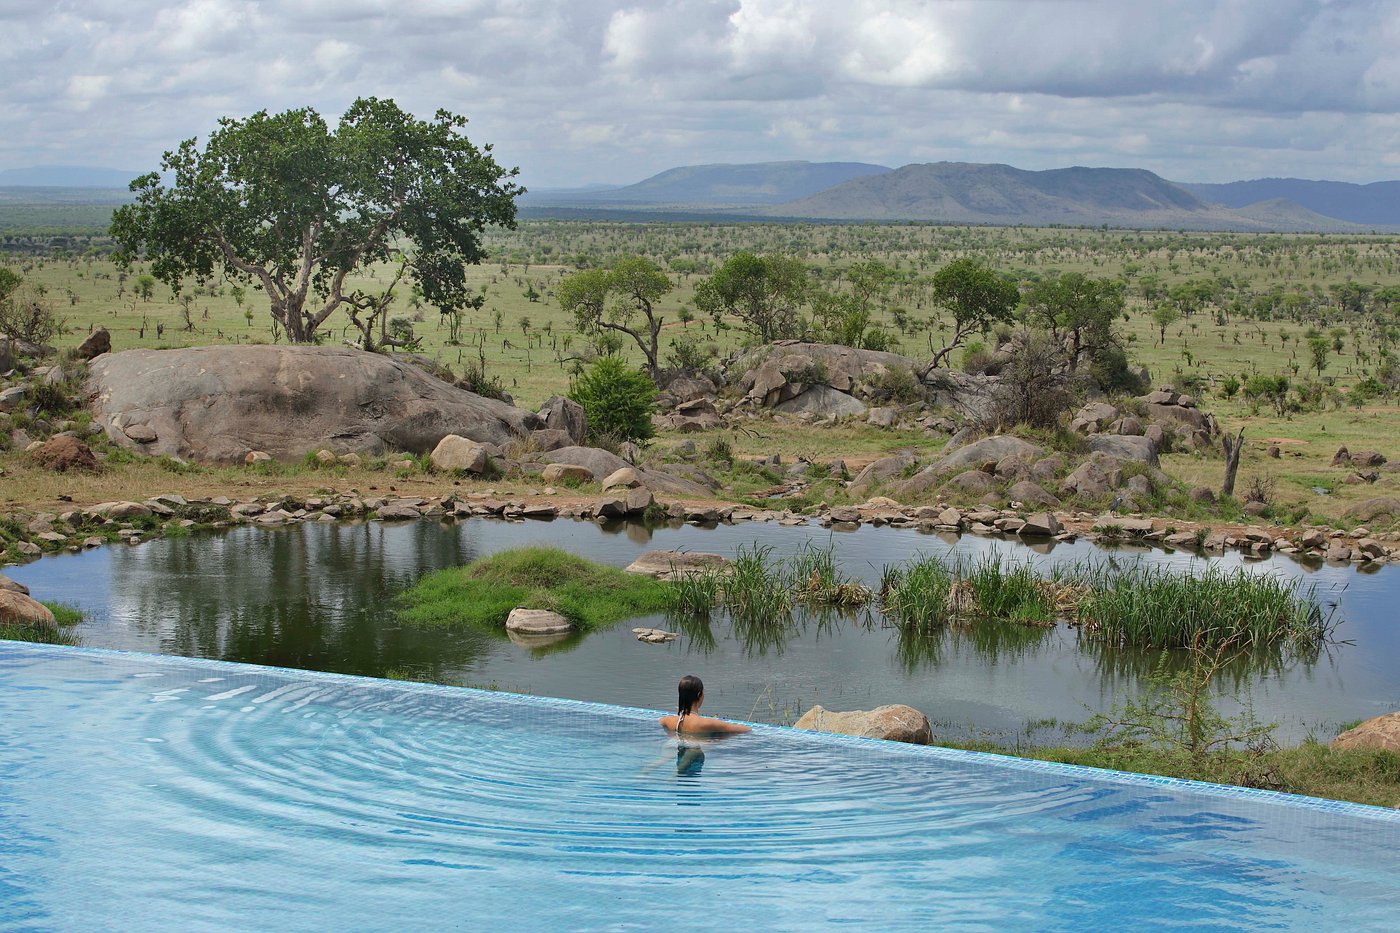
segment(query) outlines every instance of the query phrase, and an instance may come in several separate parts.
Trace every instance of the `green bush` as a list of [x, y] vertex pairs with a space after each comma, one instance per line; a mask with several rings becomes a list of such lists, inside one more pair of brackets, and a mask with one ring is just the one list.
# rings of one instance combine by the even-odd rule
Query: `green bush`
[[569, 397], [584, 407], [590, 435], [610, 435], [628, 440], [644, 440], [654, 435], [651, 419], [655, 406], [656, 387], [645, 374], [631, 367], [619, 356], [606, 356], [599, 359], [585, 372], [579, 375], [571, 384]]

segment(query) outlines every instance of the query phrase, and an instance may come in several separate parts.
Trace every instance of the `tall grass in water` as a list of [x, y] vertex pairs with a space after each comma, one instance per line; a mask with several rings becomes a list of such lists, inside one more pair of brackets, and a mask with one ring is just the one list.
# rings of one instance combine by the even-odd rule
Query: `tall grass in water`
[[709, 614], [720, 600], [724, 574], [720, 567], [706, 566], [691, 572], [676, 575], [667, 589], [668, 611], [673, 614], [683, 616], [696, 616]]
[[959, 574], [971, 590], [976, 613], [985, 618], [1004, 619], [1027, 625], [1053, 625], [1055, 620], [1055, 606], [1046, 580], [1038, 576], [1031, 561], [1003, 561], [998, 554], [988, 553], [968, 568], [958, 567]]
[[810, 606], [829, 606], [845, 609], [859, 608], [869, 602], [873, 596], [870, 590], [858, 582], [847, 579], [836, 567], [834, 556], [834, 544], [818, 547], [807, 541], [795, 556], [786, 561], [787, 585], [795, 601]]
[[881, 605], [885, 615], [905, 627], [926, 632], [943, 624], [949, 615], [949, 597], [957, 580], [948, 562], [936, 557], [921, 556], [902, 565], [884, 567], [880, 586]]
[[725, 606], [736, 621], [749, 623], [787, 620], [792, 604], [781, 562], [773, 559], [771, 547], [758, 545], [747, 547], [741, 545], [722, 583], [722, 593]]
[[1124, 569], [1083, 568], [1079, 571], [1086, 591], [1073, 616], [1085, 634], [1124, 646], [1175, 648], [1236, 646], [1242, 649], [1282, 648], [1299, 653], [1313, 652], [1330, 638], [1336, 624], [1332, 613], [1323, 611], [1314, 585], [1239, 568], [1227, 570], [1211, 566], [1181, 574], [1141, 564]]

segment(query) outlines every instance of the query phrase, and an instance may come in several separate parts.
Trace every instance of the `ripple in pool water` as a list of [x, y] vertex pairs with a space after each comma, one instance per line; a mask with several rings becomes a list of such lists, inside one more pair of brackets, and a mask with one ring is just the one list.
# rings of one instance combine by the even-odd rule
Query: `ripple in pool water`
[[1173, 925], [1222, 929], [1312, 926], [1320, 915], [1333, 927], [1392, 929], [1400, 922], [1400, 820], [1387, 811], [1125, 778], [1101, 772], [760, 727], [751, 735], [679, 747], [643, 711], [226, 664], [0, 643], [0, 928], [280, 929], [394, 928], [551, 929], [808, 929], [829, 925], [890, 929], [1091, 929]]

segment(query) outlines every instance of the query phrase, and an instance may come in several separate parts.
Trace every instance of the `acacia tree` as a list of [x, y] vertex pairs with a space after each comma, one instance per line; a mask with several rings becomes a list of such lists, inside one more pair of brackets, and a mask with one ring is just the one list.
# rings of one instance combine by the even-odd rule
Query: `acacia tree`
[[960, 258], [940, 269], [932, 278], [932, 296], [938, 304], [953, 314], [954, 333], [935, 354], [924, 375], [937, 367], [974, 332], [984, 332], [995, 323], [1009, 321], [1019, 302], [1019, 291], [1016, 285], [1000, 276], [988, 266], [972, 258]]
[[1057, 343], [1063, 341], [1068, 352], [1069, 371], [1074, 374], [1083, 356], [1094, 358], [1103, 351], [1121, 347], [1112, 326], [1123, 312], [1125, 304], [1122, 280], [1092, 278], [1078, 272], [1071, 272], [1035, 284], [1026, 295], [1026, 304], [1031, 316], [1048, 329]]
[[700, 311], [718, 319], [727, 314], [738, 319], [744, 329], [766, 343], [797, 335], [802, 325], [800, 310], [809, 298], [811, 287], [807, 268], [799, 259], [741, 251], [732, 256], [696, 289], [695, 302]]
[[557, 286], [556, 293], [562, 309], [573, 315], [577, 329], [584, 333], [612, 330], [631, 337], [644, 354], [646, 371], [654, 380], [660, 375], [659, 335], [664, 319], [655, 309], [655, 303], [673, 288], [671, 281], [651, 260], [636, 256], [620, 258], [610, 269], [593, 269], [569, 275]]
[[245, 119], [224, 118], [202, 149], [192, 137], [162, 157], [162, 170], [175, 176], [169, 188], [154, 171], [131, 182], [136, 201], [115, 211], [111, 231], [123, 266], [142, 256], [151, 260], [151, 273], [177, 290], [186, 277], [203, 284], [219, 273], [238, 283], [249, 283], [268, 294], [272, 316], [294, 342], [314, 341], [321, 324], [343, 304], [363, 304], [372, 297], [346, 288], [347, 277], [357, 269], [389, 258], [396, 244], [413, 243], [406, 273], [431, 303], [450, 310], [469, 300], [464, 267], [485, 258], [480, 236], [488, 225], [514, 226], [516, 197], [525, 190], [511, 181], [518, 170], [501, 168], [490, 154], [491, 146], [477, 147], [459, 132], [466, 119], [441, 109], [430, 122], [416, 119], [389, 100], [362, 98], [353, 103], [334, 130], [310, 107], [270, 115], [264, 110]]

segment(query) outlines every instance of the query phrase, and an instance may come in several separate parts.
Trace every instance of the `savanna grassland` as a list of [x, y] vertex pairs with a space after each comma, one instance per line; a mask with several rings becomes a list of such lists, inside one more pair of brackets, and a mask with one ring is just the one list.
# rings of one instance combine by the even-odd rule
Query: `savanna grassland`
[[[1399, 368], [1393, 355], [1400, 333], [1400, 239], [1380, 236], [1276, 235], [900, 225], [621, 223], [598, 221], [525, 221], [516, 230], [491, 233], [489, 261], [468, 271], [486, 300], [454, 322], [401, 287], [388, 315], [389, 326], [418, 340], [421, 352], [455, 369], [475, 363], [524, 405], [565, 390], [577, 362], [593, 353], [596, 336], [579, 332], [554, 293], [564, 276], [631, 254], [649, 258], [668, 273], [673, 287], [657, 304], [666, 321], [661, 345], [680, 343], [716, 363], [750, 340], [732, 321], [715, 322], [694, 309], [695, 289], [711, 271], [741, 249], [797, 257], [828, 290], [841, 291], [851, 265], [876, 261], [893, 270], [893, 285], [875, 306], [872, 322], [907, 356], [927, 361], [949, 335], [950, 321], [931, 299], [931, 275], [954, 258], [974, 256], [1025, 286], [1066, 272], [1123, 280], [1128, 303], [1117, 328], [1133, 361], [1149, 368], [1153, 382], [1193, 393], [1227, 430], [1247, 429], [1239, 488], [1262, 487], [1286, 521], [1338, 521], [1349, 502], [1397, 491], [1400, 475], [1383, 472], [1375, 483], [1344, 483], [1350, 471], [1330, 464], [1336, 448], [1373, 449], [1400, 460]], [[75, 346], [93, 327], [106, 326], [117, 349], [277, 341], [261, 292], [220, 282], [175, 294], [137, 265], [123, 272], [104, 256], [105, 242], [99, 235], [60, 239], [57, 252], [0, 254], [4, 262], [39, 288], [68, 326], [59, 347]], [[940, 448], [944, 436], [852, 426], [825, 433], [761, 422], [729, 439], [736, 453], [844, 457], [856, 463], [897, 447]], [[1208, 455], [1176, 453], [1163, 458], [1166, 471], [1189, 483], [1219, 486], [1224, 466], [1218, 452]], [[48, 236], [53, 227], [27, 215], [29, 230], [7, 227], [0, 248], [30, 245], [25, 233]], [[328, 342], [353, 341], [357, 334], [342, 314], [329, 319]], [[390, 279], [388, 267], [375, 267], [350, 285], [382, 290]], [[1287, 391], [1264, 396], [1249, 381], [1256, 376], [1285, 377]], [[990, 332], [975, 342], [993, 347], [999, 336]], [[635, 347], [625, 340], [621, 350], [641, 362]]]

